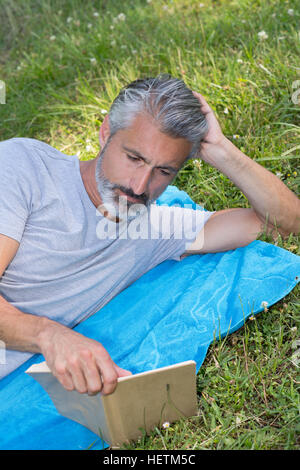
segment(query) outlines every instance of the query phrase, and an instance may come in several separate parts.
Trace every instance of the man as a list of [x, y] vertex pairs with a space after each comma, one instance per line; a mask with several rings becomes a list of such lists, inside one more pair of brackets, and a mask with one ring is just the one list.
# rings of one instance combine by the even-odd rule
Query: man
[[[212, 111], [202, 96], [188, 89], [183, 82], [166, 75], [133, 82], [122, 91], [113, 104], [100, 129], [100, 143], [102, 150], [96, 159], [79, 162], [76, 156], [66, 156], [44, 143], [31, 139], [13, 139], [0, 143], [1, 190], [0, 195], [0, 308], [0, 338], [6, 344], [8, 364], [0, 367], [0, 376], [6, 375], [34, 353], [42, 353], [53, 373], [67, 390], [75, 389], [81, 393], [113, 393], [118, 377], [131, 374], [117, 366], [101, 344], [83, 336], [71, 329], [80, 321], [97, 311], [119, 292], [133, 282], [145, 272], [166, 259], [180, 259], [191, 254], [224, 251], [250, 244], [264, 230], [276, 237], [277, 231], [284, 237], [300, 231], [300, 201], [278, 178], [242, 153], [224, 136]], [[228, 209], [211, 213], [178, 208], [159, 207], [152, 204], [171, 182], [187, 159], [193, 157], [199, 157], [229, 177], [247, 197], [251, 205], [249, 209]], [[149, 230], [144, 237], [131, 237], [123, 234], [136, 221]], [[172, 214], [173, 227], [167, 236], [160, 224]], [[182, 238], [175, 236], [178, 225], [183, 224]], [[140, 210], [141, 205], [148, 210]]]

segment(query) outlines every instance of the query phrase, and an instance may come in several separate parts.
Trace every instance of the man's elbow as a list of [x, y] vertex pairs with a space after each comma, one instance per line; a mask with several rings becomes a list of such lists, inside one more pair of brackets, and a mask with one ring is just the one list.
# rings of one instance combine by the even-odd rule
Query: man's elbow
[[262, 231], [261, 233], [266, 235], [271, 236], [274, 241], [278, 241], [279, 234], [282, 240], [288, 240], [292, 234], [292, 236], [298, 236], [300, 233], [300, 217], [296, 217], [295, 220], [290, 223], [288, 227], [276, 223], [276, 219], [273, 224], [269, 222], [261, 220], [262, 224]]
[[291, 235], [296, 237], [300, 235], [300, 214], [298, 217], [298, 214], [295, 218], [294, 223], [287, 229], [280, 231], [282, 232], [281, 235], [284, 240], [288, 239]]

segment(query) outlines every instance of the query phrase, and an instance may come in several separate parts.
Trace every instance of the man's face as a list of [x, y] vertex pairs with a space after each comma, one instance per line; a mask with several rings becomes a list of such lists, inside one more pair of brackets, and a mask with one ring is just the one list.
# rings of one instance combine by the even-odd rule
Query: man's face
[[134, 204], [143, 204], [147, 206], [152, 202], [157, 199], [171, 182], [185, 161], [191, 150], [191, 143], [183, 138], [174, 138], [160, 132], [156, 123], [152, 118], [144, 114], [139, 114], [128, 128], [118, 131], [102, 149], [96, 169], [96, 179], [99, 193], [104, 206], [109, 205], [114, 206], [117, 216], [119, 207], [125, 204], [129, 207]]

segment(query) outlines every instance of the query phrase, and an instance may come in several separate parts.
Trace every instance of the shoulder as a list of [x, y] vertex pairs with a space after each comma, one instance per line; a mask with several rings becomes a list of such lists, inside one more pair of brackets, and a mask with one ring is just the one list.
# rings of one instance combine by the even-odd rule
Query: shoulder
[[55, 148], [42, 141], [36, 139], [30, 138], [16, 137], [0, 142], [0, 164], [3, 168], [4, 166], [15, 167], [19, 172], [24, 168], [28, 169], [28, 166], [35, 167], [47, 161], [51, 164], [52, 159], [73, 163], [75, 155], [69, 156], [64, 154]]
[[33, 159], [35, 154], [39, 148], [43, 148], [44, 143], [34, 139], [28, 138], [20, 138], [13, 138], [0, 142], [0, 160], [1, 164], [12, 164], [16, 165]]
[[17, 137], [13, 137], [15, 138], [8, 139], [0, 142], [0, 149], [1, 155], [5, 153], [6, 152], [16, 152], [20, 153], [22, 152], [26, 153], [29, 150], [34, 148], [38, 148], [42, 146], [46, 146], [52, 148], [43, 142], [32, 138]]

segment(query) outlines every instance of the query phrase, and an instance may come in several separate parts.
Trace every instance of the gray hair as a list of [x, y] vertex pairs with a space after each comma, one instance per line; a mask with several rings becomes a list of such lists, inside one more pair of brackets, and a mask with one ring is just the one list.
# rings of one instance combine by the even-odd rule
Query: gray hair
[[201, 105], [190, 89], [185, 84], [182, 80], [173, 77], [167, 74], [163, 74], [156, 77], [135, 80], [123, 88], [112, 104], [109, 112], [110, 138], [120, 129], [125, 129], [130, 126], [137, 114], [146, 112], [156, 120], [161, 132], [175, 138], [186, 138], [193, 146], [188, 158], [195, 158], [199, 149], [200, 144], [208, 130], [208, 124], [201, 110]]

